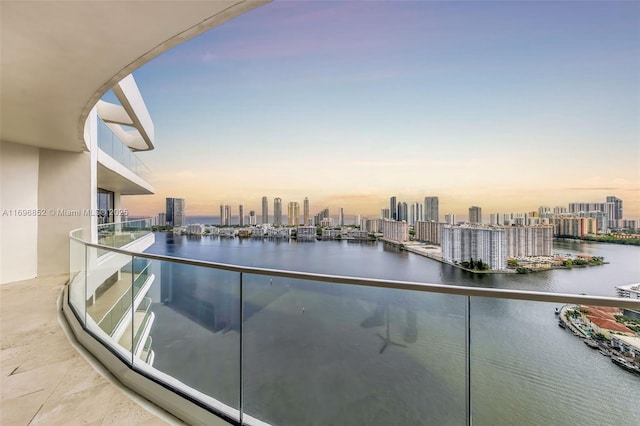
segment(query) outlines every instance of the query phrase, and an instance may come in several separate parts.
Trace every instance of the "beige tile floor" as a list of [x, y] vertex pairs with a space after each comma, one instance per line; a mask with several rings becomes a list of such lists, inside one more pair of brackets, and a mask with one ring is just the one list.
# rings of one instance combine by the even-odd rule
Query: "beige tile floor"
[[57, 302], [67, 277], [58, 275], [0, 285], [0, 424], [4, 426], [21, 425], [74, 425], [78, 424], [101, 425], [149, 425], [182, 424], [179, 420], [125, 388], [121, 385], [83, 349], [78, 347], [73, 337], [68, 337], [59, 321]]

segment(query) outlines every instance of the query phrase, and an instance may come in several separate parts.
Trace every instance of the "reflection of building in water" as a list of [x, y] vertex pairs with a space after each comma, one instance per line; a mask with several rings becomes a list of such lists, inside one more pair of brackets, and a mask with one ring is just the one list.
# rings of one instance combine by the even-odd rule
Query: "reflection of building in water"
[[215, 332], [225, 330], [239, 330], [240, 309], [239, 292], [239, 273], [204, 268], [200, 268], [168, 262], [163, 262], [161, 269], [161, 299], [163, 303], [203, 326]]

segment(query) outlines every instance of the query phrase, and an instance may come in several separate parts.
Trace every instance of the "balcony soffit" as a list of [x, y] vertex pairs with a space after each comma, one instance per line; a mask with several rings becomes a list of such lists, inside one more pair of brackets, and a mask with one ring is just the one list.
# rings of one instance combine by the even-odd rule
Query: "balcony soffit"
[[12, 1], [1, 1], [0, 26], [1, 53], [0, 62], [0, 108], [2, 112], [0, 138], [5, 141], [53, 149], [72, 151], [87, 150], [83, 137], [85, 121], [90, 111], [105, 92], [137, 68], [170, 48], [230, 19], [264, 4], [267, 0], [122, 2], [80, 2]]

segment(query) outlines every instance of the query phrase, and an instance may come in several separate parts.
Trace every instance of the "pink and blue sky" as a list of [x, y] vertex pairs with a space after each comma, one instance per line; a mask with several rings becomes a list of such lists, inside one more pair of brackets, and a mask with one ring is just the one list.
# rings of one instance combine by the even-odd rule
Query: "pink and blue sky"
[[347, 214], [377, 215], [393, 194], [401, 201], [422, 201], [426, 195], [440, 196], [440, 214], [454, 213], [466, 218], [468, 206], [479, 205], [486, 212], [521, 212], [578, 201], [602, 202], [608, 194], [624, 199], [625, 217], [640, 217], [640, 3], [587, 1], [355, 2], [275, 1], [226, 23], [164, 54], [133, 73], [156, 126], [156, 151], [138, 155], [152, 170], [156, 196], [125, 197], [124, 205], [135, 215], [154, 215], [164, 210], [164, 197], [186, 198], [188, 215], [217, 215], [221, 204], [244, 205], [259, 212], [261, 196], [281, 197], [284, 203], [310, 198], [312, 214], [327, 206], [335, 212], [342, 206]]

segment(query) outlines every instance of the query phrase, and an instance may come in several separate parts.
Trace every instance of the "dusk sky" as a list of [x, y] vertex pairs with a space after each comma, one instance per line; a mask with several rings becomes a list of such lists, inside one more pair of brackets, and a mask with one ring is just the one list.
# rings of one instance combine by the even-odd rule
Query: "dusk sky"
[[576, 201], [603, 202], [608, 194], [624, 199], [625, 218], [640, 217], [640, 2], [483, 2], [338, 2], [274, 1], [174, 48], [133, 73], [155, 124], [156, 150], [138, 155], [150, 167], [156, 195], [122, 198], [132, 215], [155, 215], [164, 210], [164, 197], [186, 198], [186, 215], [218, 215], [220, 204], [232, 204], [234, 216], [240, 203], [260, 214], [260, 198], [267, 195], [272, 213], [274, 197], [282, 197], [285, 215], [287, 203], [309, 197], [312, 215], [326, 206], [335, 214], [343, 206], [346, 214], [377, 215], [392, 195], [410, 203], [431, 195], [440, 197], [440, 214], [453, 213], [465, 219], [469, 205], [481, 206], [484, 214], [532, 211], [543, 205], [552, 207]]

